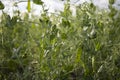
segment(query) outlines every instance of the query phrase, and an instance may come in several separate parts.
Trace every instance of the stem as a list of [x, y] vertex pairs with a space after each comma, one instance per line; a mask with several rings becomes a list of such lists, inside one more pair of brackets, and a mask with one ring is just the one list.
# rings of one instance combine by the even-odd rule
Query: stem
[[[3, 47], [4, 40], [3, 31], [3, 26], [1, 26], [1, 30], [2, 28], [1, 33], [2, 37], [2, 41], [1, 42]], [[5, 18], [5, 14], [3, 10], [2, 11], [2, 12]]]

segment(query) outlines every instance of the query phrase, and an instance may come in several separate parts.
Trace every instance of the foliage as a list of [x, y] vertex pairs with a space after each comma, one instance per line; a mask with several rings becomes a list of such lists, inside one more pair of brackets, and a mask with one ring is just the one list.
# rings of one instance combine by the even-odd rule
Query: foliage
[[4, 7], [4, 6], [2, 2], [0, 0], [0, 10], [5, 8]]
[[40, 5], [42, 5], [44, 3], [40, 0], [33, 0], [34, 3]]
[[[120, 56], [120, 35], [119, 37], [120, 31], [120, 24], [119, 22], [120, 18], [120, 14], [119, 10], [117, 10], [112, 6], [113, 2], [110, 1], [109, 10], [101, 10], [98, 8], [92, 3], [83, 3], [76, 7], [76, 16], [72, 15], [72, 11], [70, 9], [71, 5], [67, 2], [64, 7], [64, 11], [57, 15], [52, 13], [49, 17], [48, 12], [43, 7], [43, 12], [39, 18], [32, 15], [32, 19], [28, 17], [30, 13], [25, 14], [23, 20], [19, 14], [11, 17], [3, 11], [2, 13], [0, 25], [0, 80], [119, 80], [120, 78], [120, 62], [119, 64]], [[28, 11], [30, 11], [30, 2], [28, 5]], [[35, 2], [36, 0], [32, 0], [36, 3], [39, 4], [39, 2]], [[3, 7], [0, 9], [4, 9]], [[0, 5], [1, 7], [1, 2]]]

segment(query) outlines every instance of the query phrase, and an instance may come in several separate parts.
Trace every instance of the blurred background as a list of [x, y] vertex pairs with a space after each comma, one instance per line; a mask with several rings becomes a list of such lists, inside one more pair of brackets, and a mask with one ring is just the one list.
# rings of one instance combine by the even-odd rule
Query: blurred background
[[[21, 13], [23, 13], [27, 12], [27, 1], [29, 0], [0, 0], [4, 3], [5, 7], [4, 11], [5, 11], [11, 15], [12, 16], [14, 10], [18, 9]], [[49, 12], [54, 12], [52, 13], [62, 11], [64, 7], [65, 0], [42, 0], [44, 3], [46, 7], [46, 10], [47, 8]], [[70, 8], [74, 11], [74, 6], [76, 5], [78, 5], [82, 3], [87, 2], [93, 1], [96, 6], [101, 8], [104, 9], [102, 8], [107, 9], [108, 9], [108, 0], [70, 0], [72, 6], [73, 4], [73, 7]], [[40, 14], [42, 9], [40, 5], [37, 5], [32, 2], [32, 0], [31, 1], [31, 8], [33, 9], [31, 9], [34, 15], [39, 15]], [[116, 0], [116, 3], [113, 5], [118, 9], [120, 9], [120, 0]]]

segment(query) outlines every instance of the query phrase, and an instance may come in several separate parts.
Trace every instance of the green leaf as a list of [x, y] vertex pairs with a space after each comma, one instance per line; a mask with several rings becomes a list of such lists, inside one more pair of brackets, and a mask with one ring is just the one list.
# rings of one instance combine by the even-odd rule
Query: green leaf
[[6, 15], [6, 25], [4, 26], [8, 27], [11, 27], [11, 19], [10, 15]]
[[95, 51], [98, 51], [100, 49], [101, 45], [99, 42], [96, 44]]
[[62, 33], [61, 35], [62, 39], [67, 39], [67, 34], [66, 33]]
[[111, 7], [110, 6], [110, 10], [111, 10], [109, 14], [109, 17], [113, 17], [117, 14], [117, 10], [115, 8]]
[[114, 4], [115, 2], [115, 0], [109, 0], [109, 4]]
[[77, 51], [76, 60], [77, 64], [78, 63], [81, 61], [82, 49], [80, 47]]
[[92, 56], [92, 64], [93, 72], [95, 72], [95, 58], [96, 57]]
[[11, 20], [11, 22], [12, 26], [16, 24], [17, 22], [17, 18], [18, 20], [17, 16], [13, 16]]
[[31, 4], [30, 0], [28, 0], [27, 9], [29, 13], [31, 9], [31, 5], [30, 2]]
[[93, 9], [94, 6], [93, 2], [92, 4], [91, 2], [90, 7], [92, 7]]
[[4, 9], [5, 8], [3, 3], [0, 1], [0, 10]]
[[39, 5], [43, 5], [43, 2], [40, 0], [33, 0], [34, 3]]
[[51, 34], [50, 37], [50, 41], [54, 39], [55, 38], [55, 34]]
[[94, 9], [94, 12], [96, 10], [96, 6], [92, 3], [91, 2], [90, 7]]
[[86, 73], [87, 69], [86, 67], [85, 64], [81, 58], [82, 56], [82, 49], [80, 47], [77, 51], [76, 60], [75, 61], [76, 63], [80, 63], [80, 64], [83, 68], [85, 71]]
[[66, 26], [70, 27], [71, 25], [69, 21], [70, 20], [62, 19], [62, 23], [66, 28]]

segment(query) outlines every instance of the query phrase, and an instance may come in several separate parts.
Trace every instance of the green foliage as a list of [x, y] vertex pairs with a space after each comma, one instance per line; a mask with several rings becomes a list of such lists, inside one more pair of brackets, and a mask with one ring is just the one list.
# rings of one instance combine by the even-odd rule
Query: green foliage
[[40, 0], [33, 0], [34, 3], [40, 5], [42, 5], [44, 3]]
[[30, 0], [28, 0], [27, 9], [29, 13], [31, 9], [31, 4]]
[[0, 1], [0, 10], [4, 9], [5, 8], [3, 3]]
[[115, 2], [115, 0], [109, 0], [109, 4], [114, 4]]
[[[101, 10], [97, 8], [93, 3], [84, 3], [80, 5], [76, 6], [76, 14], [74, 17], [70, 9], [71, 5], [67, 2], [65, 5], [64, 11], [57, 15], [54, 14], [49, 16], [47, 10], [43, 9], [43, 12], [39, 18], [32, 15], [32, 19], [29, 18], [29, 13], [22, 19], [20, 15], [15, 15], [12, 17], [3, 11], [0, 24], [0, 80], [75, 80], [119, 80], [120, 72], [120, 66], [119, 62], [120, 58], [120, 35], [119, 37], [120, 31], [120, 11], [115, 9], [110, 3], [109, 10]], [[38, 5], [40, 3], [36, 0], [33, 1]], [[30, 3], [28, 6], [30, 7]]]

